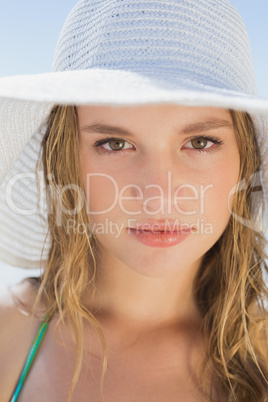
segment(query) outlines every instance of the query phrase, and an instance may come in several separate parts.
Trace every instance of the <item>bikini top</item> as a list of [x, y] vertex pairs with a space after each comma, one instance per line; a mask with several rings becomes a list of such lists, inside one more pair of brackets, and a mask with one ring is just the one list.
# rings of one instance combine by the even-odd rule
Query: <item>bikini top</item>
[[23, 385], [25, 381], [27, 375], [29, 371], [33, 361], [39, 348], [43, 338], [48, 326], [48, 324], [50, 320], [47, 315], [45, 315], [39, 327], [38, 331], [31, 347], [28, 354], [23, 368], [19, 379], [15, 390], [10, 400], [10, 402], [15, 402], [17, 401]]

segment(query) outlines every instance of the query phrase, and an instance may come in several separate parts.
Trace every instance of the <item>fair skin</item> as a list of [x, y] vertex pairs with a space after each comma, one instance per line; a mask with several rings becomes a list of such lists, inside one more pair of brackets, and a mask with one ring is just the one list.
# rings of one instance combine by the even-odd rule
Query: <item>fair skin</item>
[[[104, 397], [108, 402], [161, 401], [178, 401], [178, 394], [185, 402], [206, 401], [197, 384], [196, 376], [207, 343], [200, 330], [202, 319], [193, 296], [193, 282], [204, 255], [220, 237], [229, 220], [228, 197], [230, 191], [237, 181], [239, 172], [239, 152], [230, 113], [224, 109], [183, 107], [175, 105], [151, 105], [135, 107], [78, 106], [79, 128], [79, 147], [84, 183], [87, 190], [87, 201], [90, 211], [89, 220], [92, 227], [103, 228], [107, 221], [114, 223], [113, 230], [99, 231], [95, 234], [101, 246], [101, 254], [98, 260], [96, 284], [97, 290], [92, 299], [87, 291], [83, 297], [84, 304], [94, 312], [103, 329], [107, 345], [108, 366], [104, 383]], [[22, 392], [20, 402], [34, 400], [37, 391], [42, 401], [65, 401], [72, 374], [75, 352], [72, 348], [67, 351], [52, 336], [57, 319], [55, 314]], [[4, 378], [0, 393], [0, 399], [10, 396], [38, 327], [38, 321], [31, 320], [14, 309], [11, 302], [3, 309], [3, 319], [12, 316], [12, 324], [0, 340], [1, 348], [0, 378]], [[192, 228], [187, 236], [179, 243], [171, 247], [159, 248], [139, 242], [127, 229], [138, 223], [153, 222], [166, 218]], [[101, 347], [97, 336], [93, 329], [85, 325], [85, 345], [90, 354], [91, 371], [83, 370], [73, 397], [77, 401], [100, 401]], [[95, 131], [89, 132], [89, 126], [96, 122], [126, 129], [133, 135], [104, 135]], [[25, 299], [30, 306], [32, 302], [30, 287], [23, 284], [13, 287], [12, 292]], [[117, 137], [124, 150], [112, 151], [111, 147], [118, 144], [109, 142], [96, 149], [95, 142], [108, 137]], [[75, 346], [66, 322], [60, 329], [60, 339], [70, 346]], [[114, 182], [122, 194], [115, 199]], [[17, 332], [21, 333], [19, 342], [13, 343]], [[116, 227], [123, 228], [117, 237], [114, 232]], [[168, 172], [172, 172], [172, 180], [168, 181]], [[177, 189], [178, 198], [175, 203], [174, 196]], [[107, 211], [115, 201], [114, 207]]]
[[[111, 313], [138, 325], [145, 323], [145, 327], [161, 325], [166, 321], [177, 322], [191, 316], [198, 317], [198, 310], [192, 297], [192, 288], [193, 280], [204, 254], [218, 239], [229, 221], [228, 194], [237, 181], [239, 172], [239, 154], [230, 113], [222, 109], [184, 107], [167, 105], [117, 108], [103, 107], [78, 107], [80, 131], [80, 150], [85, 186], [89, 183], [92, 190], [88, 196], [91, 211], [100, 212], [107, 210], [116, 199], [116, 206], [110, 211], [96, 215], [90, 215], [91, 226], [105, 227], [105, 221], [112, 221], [119, 229], [123, 223], [124, 227], [118, 238], [112, 232], [96, 234], [102, 246], [102, 256], [99, 269], [97, 286], [101, 295], [101, 305], [105, 310], [108, 306]], [[128, 234], [127, 227], [136, 223], [166, 218], [171, 221], [179, 220], [180, 224], [197, 225], [196, 230], [181, 243], [169, 248], [156, 248], [141, 244]], [[96, 121], [114, 126], [126, 128], [133, 133], [132, 137], [116, 136], [125, 140], [124, 151], [114, 151], [113, 155], [101, 154], [92, 146], [95, 142], [108, 136], [94, 132], [90, 133], [84, 128]], [[216, 138], [224, 143], [218, 145], [208, 141], [204, 150], [193, 149], [191, 138], [205, 135]], [[120, 203], [119, 197], [115, 197], [114, 185], [108, 177], [99, 174], [109, 174], [114, 180], [120, 190], [126, 186], [132, 185], [124, 191], [123, 196], [133, 198]], [[174, 204], [174, 192], [181, 187], [179, 205]], [[167, 179], [169, 170], [172, 172], [172, 183], [169, 197]], [[209, 122], [202, 131], [198, 131], [197, 124]], [[144, 196], [143, 200], [138, 198], [137, 188], [141, 190]], [[110, 144], [104, 144], [102, 150], [111, 150]], [[168, 212], [168, 197], [173, 201]], [[153, 184], [160, 187], [149, 188], [145, 187]], [[202, 221], [204, 225], [203, 229], [197, 226]], [[97, 173], [95, 177], [86, 176], [91, 173]], [[144, 213], [144, 204], [148, 201], [147, 209]], [[135, 216], [127, 212], [136, 212]], [[164, 207], [161, 211], [161, 202]]]

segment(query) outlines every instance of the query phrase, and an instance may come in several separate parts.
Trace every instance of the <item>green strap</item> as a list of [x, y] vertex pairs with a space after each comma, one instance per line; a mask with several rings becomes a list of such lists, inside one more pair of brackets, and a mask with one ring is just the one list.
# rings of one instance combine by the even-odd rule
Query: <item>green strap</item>
[[47, 315], [46, 314], [39, 328], [33, 343], [29, 352], [18, 382], [17, 386], [13, 395], [10, 401], [11, 402], [16, 402], [26, 377], [28, 373], [33, 361], [36, 354], [41, 343], [45, 333], [47, 329], [49, 320]]

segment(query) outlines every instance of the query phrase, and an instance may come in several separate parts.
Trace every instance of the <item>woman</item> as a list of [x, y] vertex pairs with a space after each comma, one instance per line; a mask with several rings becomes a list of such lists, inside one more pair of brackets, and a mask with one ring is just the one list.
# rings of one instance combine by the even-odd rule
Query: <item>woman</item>
[[[59, 40], [53, 73], [34, 77], [1, 79], [2, 123], [1, 136], [3, 144], [1, 174], [3, 178], [1, 207], [3, 240], [0, 253], [7, 261], [31, 267], [37, 262], [46, 268], [38, 281], [29, 279], [9, 289], [2, 295], [0, 348], [1, 360], [1, 400], [110, 401], [266, 401], [268, 384], [267, 313], [263, 304], [268, 297], [263, 275], [267, 268], [265, 262], [264, 222], [261, 214], [267, 188], [265, 177], [267, 169], [267, 103], [256, 98], [247, 38], [242, 21], [229, 3], [223, 0], [195, 2], [177, 1], [137, 3], [126, 1], [96, 2], [80, 1], [68, 18]], [[37, 171], [40, 216], [48, 220], [48, 236], [44, 240], [38, 215], [29, 202], [34, 195], [32, 169], [39, 153], [40, 158]], [[11, 231], [13, 219], [18, 226], [17, 232]], [[43, 199], [43, 183], [46, 191], [46, 205]]]

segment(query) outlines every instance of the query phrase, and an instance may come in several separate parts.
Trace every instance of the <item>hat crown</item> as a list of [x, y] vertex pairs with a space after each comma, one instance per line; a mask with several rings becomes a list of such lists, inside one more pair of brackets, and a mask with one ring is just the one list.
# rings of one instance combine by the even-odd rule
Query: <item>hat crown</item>
[[69, 15], [62, 30], [56, 50], [53, 71], [97, 69], [133, 71], [157, 79], [163, 79], [168, 87], [178, 89], [181, 82], [187, 83], [188, 87], [194, 82], [207, 86], [237, 91], [252, 94], [256, 94], [256, 87], [250, 47], [247, 32], [240, 16], [234, 7], [226, 0], [166, 0], [162, 1], [134, 0], [82, 0], [74, 8]]

